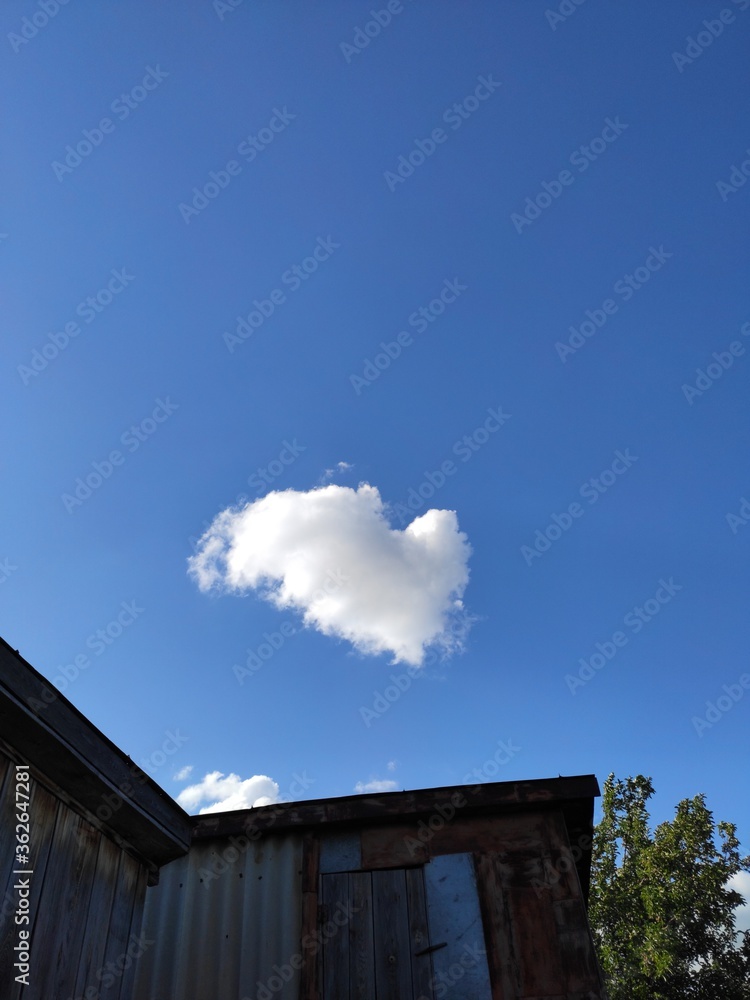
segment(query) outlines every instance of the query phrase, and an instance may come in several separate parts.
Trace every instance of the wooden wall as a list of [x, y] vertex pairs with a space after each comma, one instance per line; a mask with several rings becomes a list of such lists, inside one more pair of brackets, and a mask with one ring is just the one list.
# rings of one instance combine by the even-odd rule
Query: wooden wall
[[605, 995], [588, 922], [586, 909], [564, 823], [559, 813], [551, 812], [545, 815], [537, 836], [525, 839], [516, 825], [516, 837], [509, 836], [503, 850], [492, 849], [474, 855], [493, 990], [493, 1000], [597, 1000]]
[[0, 995], [6, 1000], [81, 1000], [130, 1000], [136, 952], [149, 944], [139, 939], [147, 876], [145, 867], [58, 797], [31, 771], [31, 800], [29, 810], [31, 829], [30, 911], [31, 949], [29, 987], [15, 982], [14, 947], [18, 942], [18, 927], [13, 920], [17, 898], [13, 888], [15, 880], [25, 877], [12, 874], [15, 864], [15, 763], [4, 754], [0, 754], [0, 963]]

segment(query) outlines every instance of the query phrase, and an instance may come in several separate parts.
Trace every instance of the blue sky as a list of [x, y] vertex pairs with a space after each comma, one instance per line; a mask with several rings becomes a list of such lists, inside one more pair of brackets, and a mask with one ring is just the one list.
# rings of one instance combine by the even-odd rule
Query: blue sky
[[[704, 790], [717, 817], [737, 821], [745, 847], [750, 843], [750, 807], [740, 788], [746, 770], [750, 714], [746, 553], [750, 537], [746, 385], [750, 355], [750, 310], [746, 290], [749, 135], [744, 119], [750, 4], [664, 3], [649, 9], [594, 0], [575, 4], [235, 3], [97, 5], [6, 3], [2, 13], [7, 148], [1, 252], [4, 275], [2, 635], [174, 796], [212, 772], [239, 777], [216, 797], [328, 797], [380, 782], [399, 788], [577, 773], [650, 774], [657, 790], [653, 816], [666, 819], [679, 799]], [[213, 587], [202, 591], [187, 559], [210, 560], [200, 536], [226, 508], [234, 509], [210, 538], [235, 565], [213, 564]]]

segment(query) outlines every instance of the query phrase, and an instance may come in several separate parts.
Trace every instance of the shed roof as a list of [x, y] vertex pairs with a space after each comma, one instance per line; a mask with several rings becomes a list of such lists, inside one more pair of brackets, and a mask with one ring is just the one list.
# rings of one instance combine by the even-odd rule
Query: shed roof
[[389, 792], [276, 804], [251, 809], [207, 814], [191, 817], [193, 841], [259, 831], [270, 834], [274, 831], [316, 829], [320, 831], [398, 823], [428, 821], [432, 816], [446, 815], [445, 810], [449, 804], [461, 803], [456, 811], [465, 820], [529, 811], [556, 809], [563, 814], [585, 900], [589, 889], [594, 802], [601, 792], [595, 774], [568, 777], [449, 786], [411, 791]]
[[[29, 764], [56, 786], [53, 791], [60, 792], [88, 814], [88, 818], [112, 832], [154, 869], [184, 854], [190, 845], [190, 818], [164, 790], [98, 729], [62, 694], [4, 640], [0, 637], [0, 734], [22, 763]], [[94, 820], [103, 803], [113, 803], [112, 795], [116, 796], [117, 807], [108, 809], [106, 823]]]

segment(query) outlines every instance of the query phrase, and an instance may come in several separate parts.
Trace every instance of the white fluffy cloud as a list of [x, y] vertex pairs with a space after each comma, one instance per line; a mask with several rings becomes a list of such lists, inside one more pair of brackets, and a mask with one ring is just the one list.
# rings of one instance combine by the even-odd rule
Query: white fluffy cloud
[[368, 793], [373, 793], [386, 792], [395, 790], [399, 787], [395, 781], [388, 779], [381, 780], [373, 779], [366, 783], [360, 781], [355, 785], [354, 790], [357, 794]]
[[174, 781], [182, 781], [187, 780], [190, 776], [193, 770], [193, 765], [187, 765], [174, 774]]
[[202, 591], [218, 588], [237, 593], [255, 591], [281, 609], [292, 608], [302, 612], [304, 623], [322, 633], [346, 639], [362, 654], [392, 653], [395, 661], [420, 665], [427, 646], [436, 645], [447, 654], [459, 648], [471, 622], [460, 601], [469, 578], [468, 564], [471, 548], [454, 511], [431, 509], [401, 530], [391, 527], [378, 489], [365, 483], [355, 489], [334, 485], [303, 492], [292, 490], [273, 492], [241, 508], [228, 508], [219, 514], [199, 542], [195, 555], [189, 559], [189, 571]]
[[177, 797], [177, 802], [187, 811], [193, 811], [199, 806], [203, 806], [197, 811], [201, 814], [243, 809], [276, 803], [279, 799], [279, 785], [269, 777], [264, 775], [256, 775], [243, 780], [239, 775], [232, 773], [226, 776], [218, 770], [205, 775], [201, 781], [185, 788]]

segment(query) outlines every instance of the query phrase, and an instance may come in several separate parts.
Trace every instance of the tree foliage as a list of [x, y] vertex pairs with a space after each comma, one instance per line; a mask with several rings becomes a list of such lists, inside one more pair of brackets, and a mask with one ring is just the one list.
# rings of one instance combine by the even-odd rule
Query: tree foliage
[[750, 857], [741, 857], [734, 823], [715, 823], [702, 794], [678, 803], [674, 819], [650, 830], [647, 804], [654, 790], [650, 779], [640, 775], [622, 780], [609, 775], [603, 790], [603, 815], [594, 835], [590, 907], [589, 914], [600, 960], [612, 1000], [750, 1000], [750, 933], [738, 934], [735, 929], [734, 911], [744, 898], [726, 885], [733, 874], [750, 868]]

